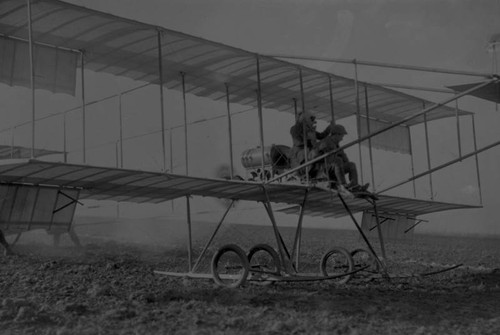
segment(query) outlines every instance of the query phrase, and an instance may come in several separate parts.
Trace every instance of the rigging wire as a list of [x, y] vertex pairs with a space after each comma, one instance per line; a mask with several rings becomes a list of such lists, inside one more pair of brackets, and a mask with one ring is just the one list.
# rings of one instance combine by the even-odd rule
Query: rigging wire
[[[151, 85], [150, 82], [119, 93], [111, 95], [95, 100], [86, 103], [85, 106], [89, 106], [131, 93], [140, 89]], [[59, 112], [53, 113], [52, 114], [37, 118], [35, 121], [37, 122], [66, 114], [75, 111], [80, 111], [82, 107], [81, 105]], [[204, 118], [187, 123], [187, 125], [192, 125], [210, 121], [227, 117], [227, 114], [206, 118]], [[131, 140], [159, 133], [162, 131], [160, 129], [123, 138], [123, 140]], [[0, 129], [0, 134], [23, 126], [30, 125], [32, 121], [25, 121], [27, 122], [20, 123], [13, 126]], [[110, 145], [115, 145], [116, 140], [104, 142], [98, 145], [87, 147], [87, 149], [94, 149]], [[231, 115], [236, 115], [245, 113], [254, 110], [254, 106], [249, 108], [235, 112], [231, 112]], [[170, 131], [184, 127], [184, 123], [176, 126], [170, 127]], [[78, 149], [71, 152], [77, 153], [82, 151], [82, 149]]]
[[[161, 132], [161, 128], [160, 130], [156, 130], [126, 137], [122, 138], [127, 141], [159, 133]], [[204, 118], [187, 123], [187, 125], [192, 125], [210, 121], [227, 117], [227, 115], [220, 115], [212, 117], [208, 118]], [[102, 147], [108, 145], [114, 145], [116, 142], [116, 140], [104, 142], [98, 145], [87, 147], [87, 149], [94, 149]], [[252, 107], [247, 109], [236, 112], [232, 112], [231, 115], [235, 115], [242, 114], [256, 109]], [[184, 124], [174, 126], [169, 129], [173, 130], [183, 128]], [[82, 150], [76, 150], [72, 152], [78, 152]]]

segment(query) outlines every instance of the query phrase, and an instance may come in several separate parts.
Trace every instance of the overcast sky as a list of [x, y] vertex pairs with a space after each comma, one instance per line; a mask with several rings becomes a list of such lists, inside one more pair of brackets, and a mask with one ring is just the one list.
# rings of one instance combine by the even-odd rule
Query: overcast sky
[[[69, 0], [67, 2], [179, 31], [267, 55], [281, 55], [344, 58], [431, 67], [484, 72], [491, 72], [493, 67], [492, 53], [488, 51], [488, 42], [493, 35], [500, 33], [500, 1], [490, 0], [458, 1], [405, 1], [269, 0]], [[472, 231], [500, 233], [496, 210], [500, 203], [495, 194], [500, 182], [497, 171], [500, 166], [500, 150], [496, 148], [481, 156], [486, 209], [478, 211], [461, 212], [457, 231]], [[361, 68], [360, 80], [442, 88], [447, 85], [459, 84], [479, 80], [475, 78], [383, 69]], [[499, 139], [497, 130], [500, 121], [494, 105], [473, 99], [464, 99], [460, 106], [479, 114], [476, 120], [480, 135], [480, 146]], [[309, 66], [352, 77], [352, 67], [328, 63], [304, 62]], [[417, 91], [413, 94], [438, 101], [449, 96]], [[449, 221], [453, 214], [444, 213], [436, 216], [436, 224], [439, 228], [441, 219]], [[449, 224], [438, 229], [448, 231]], [[475, 221], [472, 230], [471, 221]]]

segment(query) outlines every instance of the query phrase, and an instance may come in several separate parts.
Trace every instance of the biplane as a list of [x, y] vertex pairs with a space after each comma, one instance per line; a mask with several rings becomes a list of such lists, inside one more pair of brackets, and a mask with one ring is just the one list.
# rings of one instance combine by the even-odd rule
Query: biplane
[[[456, 93], [450, 98], [436, 103], [381, 86], [310, 68], [274, 57], [261, 55], [164, 28], [119, 17], [55, 0], [5, 0], [0, 3], [0, 81], [4, 84], [29, 88], [31, 93], [31, 120], [29, 124], [29, 155], [15, 156], [13, 145], [0, 162], [0, 227], [4, 234], [19, 233], [35, 229], [43, 229], [56, 234], [71, 232], [76, 205], [86, 199], [158, 204], [181, 198], [185, 199], [188, 231], [188, 272], [156, 271], [160, 274], [198, 278], [212, 278], [220, 285], [235, 287], [247, 282], [304, 281], [335, 279], [345, 282], [357, 272], [374, 268], [384, 273], [384, 267], [383, 222], [389, 219], [405, 229], [411, 229], [422, 215], [442, 211], [481, 207], [476, 204], [465, 204], [386, 194], [388, 190], [414, 181], [467, 158], [472, 157], [500, 143], [496, 142], [438, 166], [430, 167], [425, 171], [411, 176], [388, 187], [347, 197], [315, 180], [289, 178], [343, 149], [368, 147], [370, 158], [375, 148], [405, 154], [413, 160], [410, 128], [433, 121], [471, 117], [473, 113], [447, 105], [466, 95], [493, 92], [498, 102], [499, 76], [487, 75], [479, 83], [455, 86]], [[86, 96], [86, 76], [91, 71], [130, 79], [139, 84], [157, 86], [160, 154], [162, 165], [157, 171], [87, 163], [88, 140], [86, 114], [90, 104]], [[329, 122], [352, 118], [356, 122], [357, 138], [336, 149], [309, 160], [297, 167], [291, 168], [286, 143], [265, 143], [264, 115], [279, 112], [295, 117], [304, 110], [310, 112], [319, 120]], [[210, 178], [190, 174], [188, 148], [188, 98], [194, 96], [216, 102], [225, 107], [228, 133], [229, 175], [225, 178]], [[69, 156], [65, 136], [62, 150], [45, 152], [37, 147], [37, 123], [40, 119], [36, 96], [38, 89], [80, 97], [81, 105], [75, 109], [81, 113], [80, 155]], [[350, 252], [339, 246], [326, 250], [320, 261], [320, 274], [299, 273], [298, 266], [304, 216], [335, 217], [349, 216], [362, 237], [367, 249]], [[197, 269], [210, 248], [233, 203], [239, 199], [260, 203], [268, 214], [276, 242], [275, 246], [258, 243], [247, 252], [235, 244], [224, 245], [215, 252], [211, 261], [211, 273], [198, 273]], [[191, 197], [227, 198], [231, 201], [198, 258], [194, 260], [191, 231]], [[247, 175], [237, 177], [234, 157], [232, 119], [234, 106], [251, 107], [258, 124], [258, 145], [242, 151], [241, 161]], [[182, 107], [185, 152], [184, 173], [174, 173], [172, 150], [167, 158], [171, 127], [165, 123], [170, 111], [164, 90], [178, 92]], [[288, 247], [282, 239], [275, 211], [298, 215], [294, 245]], [[365, 233], [364, 226], [375, 226], [381, 244], [382, 258], [378, 255]], [[360, 266], [354, 265], [353, 258], [358, 252], [366, 254], [368, 261]], [[267, 256], [267, 264], [256, 263], [258, 253]], [[58, 158], [44, 159], [45, 154], [62, 153]], [[362, 224], [356, 219], [355, 213], [363, 213]], [[371, 163], [372, 186], [374, 177]]]

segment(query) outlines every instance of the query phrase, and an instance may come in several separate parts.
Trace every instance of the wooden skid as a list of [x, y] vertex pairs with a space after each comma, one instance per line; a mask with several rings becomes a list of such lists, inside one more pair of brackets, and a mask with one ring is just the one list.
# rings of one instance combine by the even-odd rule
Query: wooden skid
[[[200, 279], [212, 279], [213, 275], [212, 274], [204, 273], [199, 273], [185, 272], [187, 273], [175, 272], [163, 271], [155, 270], [154, 273], [157, 274], [168, 276], [177, 277], [189, 278]], [[221, 279], [233, 279], [235, 278], [230, 278], [230, 276], [223, 275], [220, 275]]]
[[[282, 275], [270, 274], [263, 280], [260, 276], [258, 280], [256, 276], [254, 279], [250, 273], [248, 281], [258, 281], [262, 282], [269, 281], [289, 281], [287, 282], [314, 281], [329, 280], [341, 278], [345, 276], [351, 275], [364, 270], [370, 266], [366, 266], [353, 271], [337, 275], [329, 276], [325, 276], [321, 274], [315, 273], [302, 273], [290, 275]], [[153, 273], [167, 276], [188, 278], [199, 279], [212, 279], [214, 275], [207, 273], [177, 272], [163, 271], [155, 270]], [[221, 279], [231, 280], [235, 280], [239, 278], [239, 275], [235, 275], [219, 274]]]

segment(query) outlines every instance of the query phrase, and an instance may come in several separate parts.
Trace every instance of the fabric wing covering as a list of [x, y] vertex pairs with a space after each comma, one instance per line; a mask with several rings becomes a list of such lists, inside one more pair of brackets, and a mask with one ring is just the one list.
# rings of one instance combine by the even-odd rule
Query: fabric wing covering
[[[65, 189], [78, 189], [81, 199], [109, 200], [142, 203], [159, 203], [178, 198], [192, 195], [241, 200], [264, 202], [268, 200], [275, 203], [293, 206], [282, 210], [288, 213], [296, 212], [306, 193], [308, 201], [307, 214], [312, 215], [340, 217], [348, 214], [335, 193], [315, 187], [308, 187], [304, 185], [276, 184], [265, 185], [255, 182], [200, 178], [156, 172], [151, 172], [105, 167], [101, 167], [23, 159], [0, 161], [0, 169], [1, 183], [12, 185], [41, 185]], [[381, 195], [376, 205], [380, 213], [397, 213], [412, 216], [453, 209], [476, 207], [472, 206]], [[373, 209], [372, 205], [362, 199], [347, 200], [350, 209], [355, 212]]]
[[[35, 45], [34, 50], [35, 87], [48, 90], [55, 93], [63, 93], [75, 95], [76, 81], [76, 74], [78, 55], [77, 53], [46, 46]], [[29, 45], [27, 42], [3, 37], [0, 37], [0, 81], [11, 86], [19, 86], [30, 87], [31, 83], [29, 53]]]
[[[497, 83], [491, 83], [478, 90], [477, 90], [470, 94], [471, 95], [476, 97], [494, 102], [498, 104], [500, 103], [500, 83], [496, 82]], [[457, 92], [463, 92], [470, 89], [480, 83], [472, 83], [470, 84], [466, 84], [454, 86], [448, 87]]]
[[[367, 140], [361, 143], [366, 146], [371, 142], [372, 147], [404, 154], [411, 154], [410, 135], [410, 131], [408, 127], [402, 126], [398, 126], [381, 133], [371, 138], [369, 143]], [[365, 119], [362, 119], [360, 123], [360, 137], [366, 136], [374, 132], [385, 128], [389, 126], [387, 123], [374, 120], [370, 120], [369, 126]]]
[[[370, 108], [370, 118], [390, 123], [399, 121], [422, 110], [422, 105], [431, 106], [430, 102], [393, 90], [360, 82], [356, 85], [354, 80], [268, 57], [152, 25], [142, 23], [77, 6], [56, 0], [31, 1], [32, 35], [37, 47], [35, 66], [40, 68], [42, 63], [50, 69], [56, 70], [52, 77], [45, 75], [43, 81], [37, 81], [37, 87], [74, 94], [74, 86], [69, 83], [75, 77], [75, 54], [83, 52], [84, 69], [131, 78], [138, 81], [159, 84], [161, 79], [166, 88], [181, 90], [183, 78], [187, 93], [216, 100], [225, 100], [228, 92], [230, 102], [257, 107], [259, 91], [263, 107], [285, 112], [294, 113], [303, 106], [314, 113], [318, 119], [329, 121], [332, 115], [338, 120], [355, 114], [359, 111], [363, 116], [367, 101]], [[25, 47], [19, 43], [5, 41], [13, 39], [26, 42], [29, 37], [27, 0], [1, 0], [0, 5], [0, 36], [4, 36], [0, 48], [0, 54], [6, 54], [13, 45], [20, 50]], [[24, 79], [14, 80], [8, 74], [9, 67], [19, 68], [22, 63], [13, 62], [12, 50], [2, 68], [2, 81], [11, 85], [28, 85], [25, 72], [15, 76]], [[428, 121], [455, 115], [455, 110], [446, 106], [440, 106], [426, 116]], [[45, 61], [51, 53], [56, 55], [56, 65]], [[424, 121], [421, 117], [409, 121], [404, 125], [409, 126]], [[358, 101], [361, 89], [365, 91], [365, 98]], [[162, 73], [160, 78], [160, 53]], [[469, 114], [460, 110], [459, 114]]]

